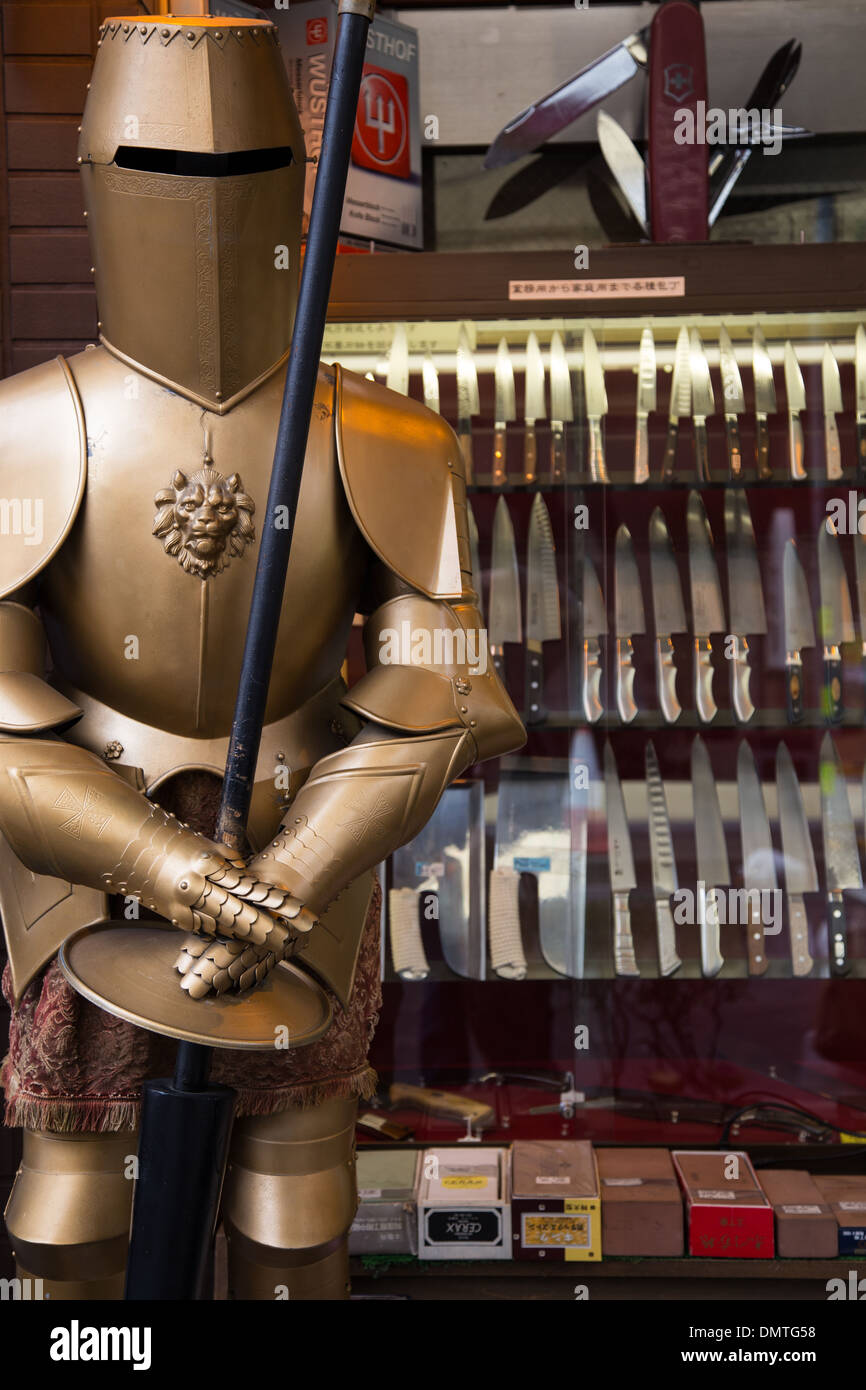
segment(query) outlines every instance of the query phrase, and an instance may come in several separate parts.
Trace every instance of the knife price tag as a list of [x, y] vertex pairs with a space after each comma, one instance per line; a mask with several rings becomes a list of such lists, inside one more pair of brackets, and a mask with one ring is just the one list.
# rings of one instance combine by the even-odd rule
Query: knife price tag
[[685, 296], [685, 276], [669, 276], [667, 277], [586, 279], [582, 280], [510, 280], [508, 296], [510, 301], [527, 300], [563, 300], [642, 298], [676, 298]]
[[780, 1208], [785, 1214], [800, 1215], [821, 1215], [822, 1209], [819, 1205], [809, 1204], [797, 1204], [795, 1205], [784, 1205]]
[[551, 868], [551, 861], [549, 857], [515, 857], [513, 860], [513, 868], [518, 872], [536, 873], [549, 872]]
[[480, 1173], [472, 1175], [453, 1175], [445, 1176], [442, 1180], [442, 1187], [452, 1189], [480, 1189], [486, 1187], [488, 1179]]

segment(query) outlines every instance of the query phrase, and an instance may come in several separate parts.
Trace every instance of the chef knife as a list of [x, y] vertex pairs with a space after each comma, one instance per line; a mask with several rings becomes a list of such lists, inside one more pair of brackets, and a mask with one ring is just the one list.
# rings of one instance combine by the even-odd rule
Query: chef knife
[[473, 585], [477, 598], [477, 606], [479, 613], [483, 614], [482, 591], [482, 573], [480, 560], [478, 527], [471, 501], [467, 497], [467, 520], [473, 581]]
[[725, 520], [730, 638], [728, 653], [731, 665], [732, 703], [737, 720], [747, 722], [754, 715], [755, 707], [751, 698], [748, 636], [764, 635], [768, 631], [760, 571], [753, 528], [746, 493], [739, 489], [725, 489]]
[[495, 1113], [492, 1107], [474, 1098], [457, 1093], [395, 1082], [389, 1087], [388, 1098], [393, 1109], [411, 1109], [478, 1130], [489, 1127], [495, 1123]]
[[675, 859], [665, 792], [653, 744], [647, 740], [645, 751], [645, 758], [651, 864], [660, 969], [660, 974], [666, 977], [676, 972], [682, 963], [677, 953], [675, 927], [670, 904], [671, 895], [677, 891], [678, 885]]
[[710, 481], [706, 420], [714, 411], [714, 398], [708, 362], [697, 330], [692, 328], [689, 335], [692, 396], [692, 407], [694, 427], [696, 475], [699, 481]]
[[604, 111], [600, 111], [597, 117], [597, 135], [602, 154], [640, 228], [647, 238], [650, 234], [647, 217], [646, 196], [646, 167], [643, 159], [631, 139], [619, 123]]
[[530, 484], [535, 482], [537, 471], [537, 452], [536, 421], [546, 416], [544, 366], [536, 334], [531, 331], [527, 338], [526, 353], [524, 404], [524, 448], [523, 481]]
[[855, 336], [855, 396], [857, 447], [857, 478], [859, 483], [866, 481], [866, 328], [859, 324]]
[[691, 392], [692, 386], [690, 357], [691, 349], [688, 329], [683, 325], [678, 334], [671, 385], [668, 428], [662, 467], [662, 481], [667, 482], [672, 481], [675, 471], [676, 457], [680, 418], [689, 415], [691, 411]]
[[650, 517], [649, 530], [650, 563], [655, 630], [655, 651], [657, 686], [660, 707], [666, 722], [674, 723], [682, 711], [676, 692], [676, 672], [672, 634], [688, 631], [678, 569], [669, 532], [661, 508], [655, 508]]
[[804, 438], [800, 412], [806, 408], [806, 398], [804, 382], [794, 348], [790, 341], [786, 341], [784, 351], [784, 369], [789, 427], [789, 466], [792, 479], [803, 480], [807, 477], [804, 460]]
[[429, 351], [425, 354], [422, 364], [422, 384], [424, 403], [427, 407], [436, 413], [440, 413], [440, 394], [438, 373], [431, 353]]
[[494, 514], [489, 595], [488, 640], [495, 670], [504, 682], [505, 670], [504, 643], [522, 642], [522, 631], [519, 574], [513, 527], [505, 497], [499, 496]]
[[702, 975], [711, 978], [718, 974], [724, 962], [720, 952], [718, 907], [715, 901], [715, 890], [732, 883], [718, 793], [707, 749], [700, 735], [695, 735], [691, 752], [691, 768], [698, 878], [696, 898], [696, 912], [700, 937]]
[[617, 709], [624, 724], [631, 722], [638, 713], [633, 691], [635, 676], [632, 636], [646, 631], [642, 588], [630, 532], [625, 525], [620, 525], [616, 533], [615, 546], [615, 625], [617, 660], [615, 684]]
[[606, 741], [604, 751], [604, 768], [609, 870], [614, 912], [614, 962], [616, 976], [639, 978], [640, 972], [636, 962], [630, 917], [629, 894], [637, 886], [628, 821], [616, 761], [610, 743]]
[[558, 331], [554, 331], [551, 338], [550, 355], [551, 445], [551, 478], [554, 483], [563, 483], [566, 478], [567, 450], [566, 445], [566, 426], [574, 419], [573, 402], [573, 389], [566, 354], [561, 335]]
[[562, 634], [556, 557], [550, 517], [541, 493], [536, 493], [530, 517], [527, 553], [526, 624], [526, 722], [531, 725], [543, 722], [547, 716], [544, 691], [543, 643], [559, 640]]
[[512, 119], [497, 136], [487, 151], [484, 162], [485, 169], [499, 168], [532, 151], [629, 80], [640, 69], [647, 66], [648, 28], [631, 34], [558, 88], [527, 108]]
[[568, 957], [574, 978], [583, 978], [585, 966], [587, 873], [590, 820], [594, 822], [598, 833], [601, 811], [601, 780], [592, 732], [579, 728], [572, 735], [569, 748], [568, 805], [571, 853], [569, 902], [570, 918]]
[[843, 473], [838, 428], [835, 417], [842, 412], [843, 406], [839, 368], [830, 344], [825, 342], [822, 360], [822, 377], [826, 471], [828, 480], [834, 481], [840, 479]]
[[847, 783], [838, 753], [831, 735], [827, 732], [821, 744], [819, 778], [821, 797], [823, 842], [827, 892], [827, 912], [831, 975], [843, 976], [849, 971], [846, 913], [843, 890], [862, 889], [863, 881], [855, 828], [850, 806]]
[[820, 524], [818, 534], [818, 561], [820, 596], [819, 625], [823, 651], [825, 684], [824, 701], [825, 714], [832, 723], [839, 723], [843, 714], [841, 645], [855, 640], [852, 606], [840, 541], [833, 521], [828, 515]]
[[763, 975], [768, 967], [762, 913], [763, 893], [778, 891], [774, 851], [763, 791], [752, 752], [744, 739], [738, 748], [737, 767], [738, 798], [744, 884], [747, 896], [747, 951], [749, 976]]
[[477, 371], [466, 324], [462, 323], [459, 330], [456, 358], [457, 396], [457, 433], [464, 462], [466, 484], [472, 484], [474, 479], [473, 458], [472, 417], [478, 414], [480, 407]]
[[586, 327], [583, 334], [584, 376], [587, 419], [589, 426], [588, 456], [590, 477], [595, 482], [608, 483], [608, 478], [605, 460], [602, 421], [608, 410], [608, 403], [601, 360], [594, 334], [590, 328]]
[[495, 396], [494, 417], [493, 465], [492, 484], [497, 487], [505, 485], [507, 474], [507, 424], [516, 418], [515, 388], [513, 368], [506, 338], [502, 337], [498, 343], [494, 376]]
[[745, 412], [745, 399], [741, 375], [729, 334], [723, 325], [719, 328], [720, 362], [729, 477], [736, 480], [742, 477], [742, 455], [740, 442], [738, 416]]
[[387, 358], [386, 384], [387, 388], [405, 395], [409, 395], [409, 359], [407, 329], [405, 325], [397, 323], [394, 327], [393, 335]]
[[858, 531], [853, 538], [855, 562], [856, 586], [858, 601], [858, 611], [860, 627], [861, 650], [863, 658], [866, 659], [866, 537]]
[[761, 329], [755, 326], [753, 337], [753, 372], [756, 424], [756, 459], [758, 478], [768, 480], [772, 477], [768, 415], [776, 412], [776, 396], [772, 364]]
[[807, 583], [794, 540], [789, 538], [785, 547], [783, 565], [783, 594], [786, 683], [786, 700], [788, 721], [793, 724], [801, 721], [803, 716], [803, 648], [815, 646], [815, 632]]
[[657, 400], [656, 355], [652, 330], [647, 327], [642, 332], [639, 353], [636, 416], [634, 482], [639, 484], [649, 481], [649, 455], [648, 415], [656, 410]]
[[704, 507], [698, 494], [692, 490], [689, 495], [687, 507], [687, 531], [694, 648], [695, 704], [701, 722], [710, 722], [718, 712], [712, 689], [713, 675], [711, 634], [727, 632], [720, 583], [714, 555], [714, 541]]
[[810, 953], [808, 920], [803, 894], [819, 890], [819, 886], [810, 834], [803, 804], [801, 790], [788, 749], [781, 741], [777, 748], [776, 775], [787, 901], [788, 905], [791, 952], [794, 976], [805, 977], [811, 972], [814, 963]]
[[605, 711], [601, 698], [602, 672], [601, 658], [602, 654], [601, 639], [607, 635], [608, 627], [605, 599], [594, 567], [589, 555], [585, 553], [583, 563], [583, 583], [582, 608], [583, 612], [582, 691], [582, 707], [588, 723], [595, 723]]

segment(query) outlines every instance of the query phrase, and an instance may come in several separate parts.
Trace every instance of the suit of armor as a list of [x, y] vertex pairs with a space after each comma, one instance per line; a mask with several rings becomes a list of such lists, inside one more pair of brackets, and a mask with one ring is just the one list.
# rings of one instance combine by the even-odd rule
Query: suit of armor
[[[175, 813], [190, 778], [218, 777], [224, 767], [261, 526], [285, 524], [264, 514], [296, 291], [304, 149], [273, 26], [265, 21], [109, 20], [103, 28], [79, 145], [100, 307], [100, 345], [0, 383], [0, 490], [15, 521], [0, 553], [0, 902], [9, 948], [16, 1039], [38, 1028], [40, 973], [71, 931], [106, 916], [110, 897], [138, 903], [185, 932], [170, 988], [193, 995], [250, 988], [289, 955], [326, 987], [343, 1019], [356, 1010], [355, 967], [371, 940], [370, 869], [421, 829], [447, 784], [476, 760], [510, 751], [524, 740], [521, 724], [495, 674], [470, 671], [465, 633], [482, 625], [472, 585], [460, 449], [449, 427], [422, 406], [336, 368], [320, 368], [244, 860]], [[345, 1235], [354, 1212], [353, 1097], [307, 1081], [268, 1112], [238, 1121], [223, 1205], [234, 1297], [341, 1297], [346, 1287]], [[81, 1105], [74, 1084], [60, 1106], [25, 1118], [25, 1157], [6, 1216], [21, 1273], [45, 1279], [52, 1297], [118, 1296], [122, 1282], [131, 1195], [129, 1130]], [[367, 673], [347, 692], [339, 673], [355, 611], [366, 613]], [[434, 639], [413, 646], [412, 664], [384, 664], [389, 634], [405, 625]], [[7, 1099], [23, 1083], [7, 1063]]]

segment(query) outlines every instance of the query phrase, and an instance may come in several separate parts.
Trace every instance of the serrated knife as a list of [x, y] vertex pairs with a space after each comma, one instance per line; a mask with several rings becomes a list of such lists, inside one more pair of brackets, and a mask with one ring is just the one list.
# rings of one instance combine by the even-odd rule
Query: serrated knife
[[823, 844], [827, 891], [827, 913], [831, 975], [844, 976], [849, 970], [846, 911], [843, 894], [845, 890], [862, 889], [863, 881], [855, 828], [849, 800], [847, 783], [837, 749], [831, 736], [826, 733], [821, 745], [819, 775], [821, 795]]
[[819, 627], [823, 650], [825, 687], [824, 694], [824, 713], [831, 723], [839, 723], [843, 715], [841, 646], [856, 639], [850, 593], [838, 534], [831, 518], [827, 516], [820, 524], [818, 534], [818, 561], [820, 594]]
[[588, 456], [589, 473], [592, 481], [605, 483], [609, 481], [606, 466], [603, 433], [603, 419], [608, 409], [608, 400], [605, 385], [603, 368], [595, 337], [590, 327], [585, 327], [583, 337], [583, 364], [587, 420], [589, 427]]
[[604, 771], [609, 873], [613, 903], [614, 927], [613, 943], [615, 972], [617, 976], [635, 978], [641, 974], [636, 962], [631, 925], [629, 901], [630, 891], [637, 886], [629, 827], [616, 761], [610, 743], [606, 741], [604, 751]]
[[682, 712], [676, 691], [676, 671], [672, 634], [688, 631], [678, 568], [669, 532], [661, 508], [655, 508], [650, 517], [649, 530], [649, 543], [655, 634], [655, 657], [657, 689], [660, 708], [667, 723], [674, 723]]
[[804, 437], [800, 414], [806, 407], [806, 396], [803, 378], [794, 348], [790, 341], [786, 341], [784, 351], [784, 371], [786, 391], [786, 400], [789, 424], [789, 466], [791, 479], [800, 481], [807, 477], [804, 458]]
[[698, 494], [693, 490], [689, 495], [687, 507], [687, 531], [694, 653], [695, 704], [700, 720], [708, 724], [715, 716], [718, 710], [713, 695], [713, 678], [711, 634], [726, 634], [726, 624], [720, 583], [714, 553], [714, 541], [703, 504]]
[[810, 598], [806, 579], [794, 539], [786, 541], [783, 563], [783, 617], [784, 625], [787, 717], [790, 724], [799, 723], [803, 717], [803, 649], [815, 646], [815, 632]]
[[634, 481], [638, 485], [647, 482], [650, 475], [648, 416], [657, 409], [657, 371], [655, 346], [652, 331], [648, 326], [642, 330], [639, 352], [635, 436]]
[[495, 670], [504, 682], [505, 672], [505, 643], [521, 643], [522, 635], [519, 572], [513, 527], [506, 499], [501, 496], [498, 500], [494, 514], [489, 595], [488, 640]]
[[739, 745], [737, 761], [738, 801], [744, 883], [747, 896], [747, 917], [746, 928], [748, 971], [750, 976], [764, 975], [768, 966], [762, 908], [765, 893], [778, 891], [773, 842], [763, 792], [754, 757], [748, 745], [744, 739]]
[[523, 482], [529, 484], [535, 483], [537, 474], [537, 448], [536, 421], [546, 417], [545, 386], [545, 369], [537, 337], [533, 331], [528, 336], [526, 348], [524, 389], [524, 433]]
[[721, 377], [729, 477], [740, 480], [743, 471], [738, 416], [745, 412], [745, 400], [742, 378], [731, 339], [723, 324], [719, 330], [720, 371]]
[[858, 325], [855, 336], [855, 402], [857, 445], [857, 478], [859, 483], [866, 483], [866, 328], [862, 325]]
[[409, 395], [409, 358], [407, 329], [405, 324], [395, 324], [391, 343], [387, 356], [386, 387], [404, 395]]
[[698, 879], [696, 897], [696, 914], [700, 937], [701, 965], [703, 976], [711, 978], [718, 974], [724, 963], [720, 950], [717, 890], [732, 883], [723, 824], [716, 785], [708, 752], [700, 735], [695, 735], [691, 752], [691, 770]]
[[597, 137], [602, 154], [634, 217], [646, 237], [650, 235], [647, 214], [646, 183], [646, 167], [644, 161], [633, 142], [618, 121], [604, 111], [599, 111], [597, 118]]
[[543, 643], [560, 640], [562, 633], [556, 555], [550, 516], [541, 493], [536, 493], [530, 517], [527, 552], [526, 618], [526, 723], [533, 724], [543, 723], [547, 716], [543, 654]]
[[551, 453], [550, 472], [552, 483], [564, 483], [567, 471], [567, 441], [566, 426], [574, 420], [573, 391], [566, 353], [561, 335], [558, 331], [554, 331], [551, 338], [549, 366], [550, 378]]
[[822, 359], [822, 382], [826, 471], [828, 480], [833, 481], [840, 480], [843, 474], [840, 443], [836, 415], [841, 413], [843, 409], [842, 395], [839, 368], [830, 344], [825, 342]]
[[789, 752], [784, 743], [780, 742], [777, 749], [776, 762], [776, 778], [789, 922], [790, 944], [793, 972], [796, 977], [805, 977], [811, 972], [814, 963], [809, 950], [809, 928], [804, 899], [804, 893], [818, 891], [819, 885], [812, 844], [800, 787]]
[[516, 408], [514, 374], [507, 341], [503, 335], [498, 344], [494, 374], [494, 388], [495, 394], [494, 419], [493, 462], [492, 485], [500, 488], [507, 482], [507, 424], [516, 419]]
[[623, 723], [630, 723], [639, 711], [634, 698], [633, 635], [645, 633], [646, 629], [641, 580], [636, 560], [630, 530], [621, 524], [616, 533], [614, 578], [615, 597], [616, 671], [615, 684], [617, 709]]
[[768, 415], [776, 412], [776, 395], [772, 364], [761, 329], [756, 327], [753, 334], [753, 353], [752, 357], [756, 424], [756, 464], [758, 477], [763, 480], [771, 480], [770, 441]]
[[694, 427], [695, 457], [696, 475], [699, 481], [710, 481], [708, 446], [706, 424], [707, 418], [714, 413], [715, 403], [708, 362], [697, 330], [693, 327], [689, 333], [693, 423]]
[[456, 357], [457, 397], [457, 433], [464, 462], [466, 484], [472, 484], [474, 479], [472, 417], [480, 412], [478, 377], [467, 326], [464, 322], [459, 329]]
[[654, 898], [660, 974], [665, 977], [672, 975], [682, 964], [677, 952], [675, 927], [670, 902], [671, 897], [678, 889], [676, 865], [665, 792], [654, 747], [651, 741], [646, 741], [645, 760], [652, 881]]
[[669, 482], [674, 478], [680, 418], [687, 416], [691, 413], [691, 401], [692, 387], [690, 357], [691, 348], [688, 328], [683, 326], [678, 333], [672, 377], [667, 434], [662, 467], [662, 482]]
[[582, 585], [582, 624], [583, 628], [582, 659], [581, 704], [588, 723], [596, 723], [605, 711], [601, 697], [602, 689], [602, 639], [609, 633], [605, 598], [591, 558], [585, 552], [583, 562]]
[[767, 624], [760, 568], [751, 516], [745, 491], [725, 488], [724, 502], [730, 635], [731, 639], [729, 654], [731, 674], [732, 705], [737, 719], [744, 723], [751, 719], [756, 710], [750, 692], [749, 637], [767, 634]]

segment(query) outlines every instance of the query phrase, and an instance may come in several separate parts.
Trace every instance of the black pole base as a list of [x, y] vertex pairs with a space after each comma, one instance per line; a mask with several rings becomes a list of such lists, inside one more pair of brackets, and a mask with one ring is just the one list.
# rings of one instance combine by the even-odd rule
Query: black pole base
[[210, 1085], [200, 1090], [180, 1090], [171, 1079], [146, 1081], [142, 1088], [141, 1137], [125, 1295], [126, 1300], [201, 1300], [212, 1296], [205, 1287], [237, 1093], [226, 1086]]

